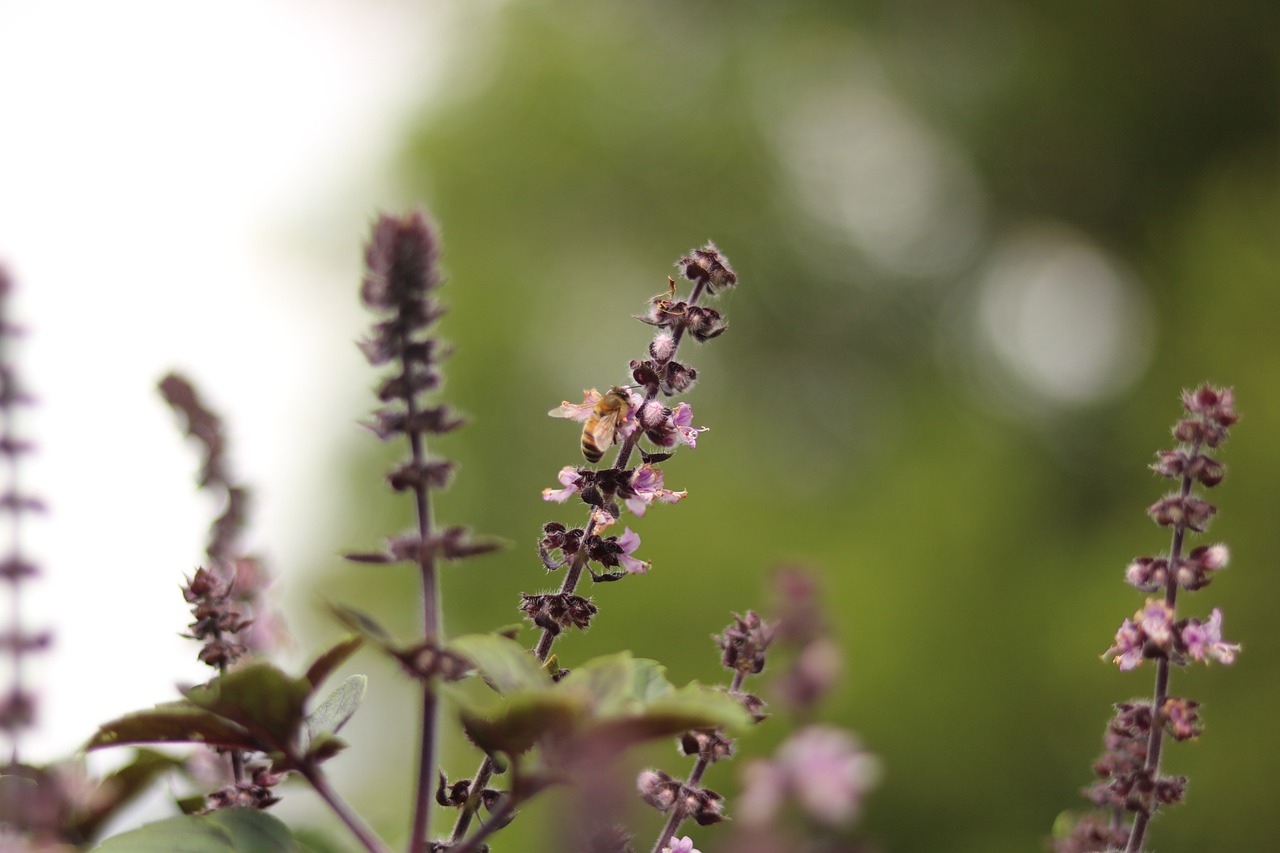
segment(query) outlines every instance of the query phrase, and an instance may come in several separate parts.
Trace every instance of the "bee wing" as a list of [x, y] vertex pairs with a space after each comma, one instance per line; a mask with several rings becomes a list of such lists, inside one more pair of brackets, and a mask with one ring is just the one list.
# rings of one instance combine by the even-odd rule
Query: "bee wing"
[[592, 439], [599, 450], [603, 451], [610, 447], [615, 441], [620, 427], [626, 414], [626, 410], [609, 412], [599, 417], [592, 427], [591, 432]]
[[602, 395], [594, 388], [584, 392], [584, 401], [580, 403], [574, 403], [570, 401], [563, 401], [562, 405], [548, 412], [549, 416], [575, 420], [580, 422], [586, 420], [591, 414]]

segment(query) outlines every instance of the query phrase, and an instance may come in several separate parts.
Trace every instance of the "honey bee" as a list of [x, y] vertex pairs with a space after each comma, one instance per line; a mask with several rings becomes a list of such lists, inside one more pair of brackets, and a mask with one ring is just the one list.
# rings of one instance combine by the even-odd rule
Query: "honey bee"
[[615, 386], [600, 398], [585, 421], [582, 433], [581, 444], [582, 452], [587, 461], [593, 464], [599, 462], [605, 451], [617, 441], [619, 431], [627, 415], [631, 402], [627, 389]]

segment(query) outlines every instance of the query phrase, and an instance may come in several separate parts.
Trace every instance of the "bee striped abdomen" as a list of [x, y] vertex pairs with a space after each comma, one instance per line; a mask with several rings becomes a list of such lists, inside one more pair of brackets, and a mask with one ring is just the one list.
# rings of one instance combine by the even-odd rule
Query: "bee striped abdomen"
[[593, 435], [590, 429], [594, 426], [590, 419], [583, 431], [581, 445], [582, 452], [586, 460], [591, 463], [597, 463], [603, 457], [604, 449], [597, 446]]

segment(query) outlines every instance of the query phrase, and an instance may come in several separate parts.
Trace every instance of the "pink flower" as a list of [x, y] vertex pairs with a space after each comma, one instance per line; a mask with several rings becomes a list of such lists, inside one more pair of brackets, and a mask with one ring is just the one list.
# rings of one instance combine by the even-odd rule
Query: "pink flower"
[[629, 528], [625, 528], [624, 532], [617, 540], [617, 544], [622, 548], [622, 554], [619, 558], [619, 563], [629, 574], [646, 574], [651, 565], [649, 562], [644, 562], [630, 556], [641, 544], [640, 537]]
[[706, 427], [692, 427], [692, 409], [687, 403], [681, 402], [672, 410], [663, 410], [665, 416], [659, 423], [646, 408], [640, 419], [646, 430], [647, 437], [657, 446], [667, 448], [675, 447], [680, 443], [686, 444], [691, 448], [695, 448], [698, 432], [706, 431]]
[[1102, 656], [1104, 660], [1113, 656], [1120, 670], [1125, 671], [1133, 669], [1139, 665], [1143, 658], [1143, 648], [1145, 641], [1145, 635], [1132, 620], [1126, 619], [1116, 634], [1114, 644]]
[[781, 745], [772, 761], [757, 761], [747, 767], [745, 785], [738, 808], [742, 821], [762, 824], [771, 821], [785, 797], [790, 796], [814, 819], [831, 826], [847, 825], [859, 815], [865, 793], [878, 782], [880, 770], [879, 760], [863, 750], [852, 734], [835, 726], [813, 725], [801, 730]]
[[647, 463], [638, 467], [632, 475], [631, 486], [635, 494], [625, 500], [627, 508], [637, 517], [643, 516], [649, 504], [656, 500], [666, 503], [675, 503], [687, 496], [687, 491], [674, 492], [663, 488], [663, 474], [661, 470]]
[[1207, 661], [1214, 658], [1224, 664], [1231, 664], [1241, 649], [1241, 645], [1223, 642], [1221, 632], [1223, 618], [1220, 609], [1214, 608], [1208, 622], [1204, 623], [1194, 619], [1188, 620], [1181, 630], [1181, 638], [1191, 658], [1197, 661]]
[[1172, 637], [1174, 611], [1165, 601], [1158, 599], [1148, 599], [1143, 608], [1134, 614], [1141, 629], [1149, 640], [1161, 648], [1167, 648]]
[[616, 524], [617, 520], [606, 510], [600, 507], [593, 507], [590, 516], [590, 521], [597, 533], [601, 533]]
[[672, 838], [670, 845], [663, 848], [663, 853], [701, 853], [693, 847], [693, 842], [690, 837], [686, 836], [679, 839]]
[[678, 433], [680, 441], [688, 445], [691, 449], [695, 448], [698, 433], [709, 429], [705, 427], [692, 427], [692, 408], [685, 402], [680, 402], [672, 412], [672, 423]]
[[577, 469], [571, 466], [564, 466], [557, 475], [558, 480], [565, 488], [556, 490], [549, 488], [543, 490], [542, 495], [545, 500], [559, 502], [565, 501], [568, 497], [580, 491], [580, 477], [577, 473]]

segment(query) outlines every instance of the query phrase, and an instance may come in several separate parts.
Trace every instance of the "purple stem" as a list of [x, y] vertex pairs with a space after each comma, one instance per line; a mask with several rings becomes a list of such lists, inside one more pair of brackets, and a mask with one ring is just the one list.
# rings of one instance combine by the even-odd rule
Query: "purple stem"
[[[1163, 726], [1160, 718], [1161, 710], [1168, 696], [1168, 687], [1170, 675], [1170, 663], [1167, 657], [1160, 657], [1156, 663], [1156, 675], [1152, 709], [1152, 719], [1144, 770], [1153, 782], [1158, 778], [1163, 740]], [[1172, 612], [1175, 608], [1177, 596], [1176, 568], [1181, 558], [1186, 529], [1184, 524], [1178, 523], [1174, 529], [1169, 560], [1169, 574], [1165, 591], [1165, 601]], [[1149, 811], [1138, 813], [1135, 818], [1125, 853], [1140, 853], [1147, 828], [1155, 807], [1153, 803]], [[1193, 483], [1192, 476], [1184, 475], [1181, 483], [1180, 496], [1184, 499], [1190, 495]], [[1193, 460], [1199, 457], [1201, 442], [1197, 440], [1192, 446], [1189, 456]]]
[[[661, 853], [667, 844], [675, 835], [680, 826], [687, 817], [680, 802], [676, 802], [653, 848], [651, 853]], [[711, 763], [707, 754], [700, 753], [685, 783], [686, 787], [692, 788], [698, 786], [706, 769]], [[741, 669], [735, 671], [729, 690], [729, 696], [739, 695], [747, 674]]]
[[[421, 725], [413, 825], [407, 849], [409, 853], [421, 853], [428, 837], [434, 795], [436, 734], [438, 713], [438, 703], [433, 682], [429, 679], [422, 682]], [[427, 483], [419, 482], [414, 486], [417, 532], [421, 543], [419, 565], [422, 584], [422, 620], [425, 643], [436, 643], [443, 631], [440, 601], [440, 588], [434, 552], [428, 545], [432, 529], [432, 514]], [[425, 455], [421, 433], [414, 428], [417, 412], [413, 392], [406, 392], [405, 399], [411, 456], [415, 469], [421, 467]], [[404, 387], [411, 389], [409, 361], [402, 356]]]

